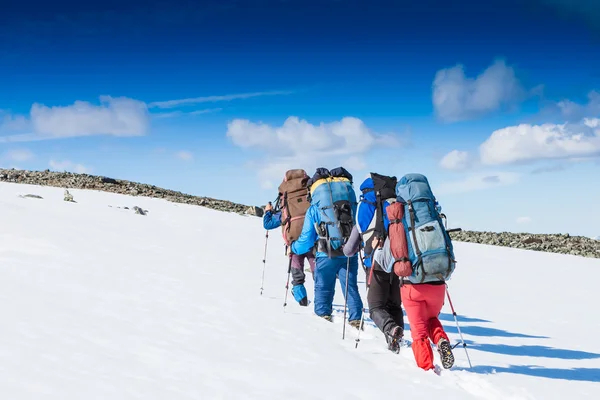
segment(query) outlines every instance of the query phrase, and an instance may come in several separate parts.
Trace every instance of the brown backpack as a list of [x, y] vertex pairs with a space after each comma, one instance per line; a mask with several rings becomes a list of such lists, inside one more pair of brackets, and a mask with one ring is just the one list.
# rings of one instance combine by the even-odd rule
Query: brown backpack
[[297, 240], [301, 234], [304, 222], [304, 217], [310, 205], [307, 198], [308, 192], [307, 184], [309, 177], [303, 169], [293, 169], [286, 172], [283, 182], [279, 185], [279, 203], [281, 210], [281, 219], [282, 233], [284, 240], [288, 246], [295, 240]]

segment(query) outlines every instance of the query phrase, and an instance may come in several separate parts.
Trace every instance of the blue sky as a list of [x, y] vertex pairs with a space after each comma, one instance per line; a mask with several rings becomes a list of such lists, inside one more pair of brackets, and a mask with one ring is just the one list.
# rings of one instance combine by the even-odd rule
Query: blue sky
[[97, 4], [17, 2], [0, 15], [0, 166], [7, 167], [79, 171], [149, 183], [193, 194], [261, 205], [272, 199], [285, 169], [302, 167], [312, 174], [317, 166], [344, 166], [354, 174], [357, 187], [370, 171], [391, 175], [419, 172], [428, 176], [452, 225], [475, 230], [554, 232], [600, 236], [600, 185], [595, 182], [600, 169], [600, 7], [587, 0], [469, 1], [455, 2], [424, 0], [417, 2], [332, 0], [106, 1]]

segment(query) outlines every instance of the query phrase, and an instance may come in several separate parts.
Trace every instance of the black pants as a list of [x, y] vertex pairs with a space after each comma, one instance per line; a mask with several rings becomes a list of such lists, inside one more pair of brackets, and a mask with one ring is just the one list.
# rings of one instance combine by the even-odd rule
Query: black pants
[[398, 276], [393, 273], [387, 273], [376, 268], [373, 271], [367, 298], [371, 319], [383, 333], [387, 333], [396, 326], [401, 326], [404, 330], [404, 320], [401, 306], [400, 287], [400, 281]]

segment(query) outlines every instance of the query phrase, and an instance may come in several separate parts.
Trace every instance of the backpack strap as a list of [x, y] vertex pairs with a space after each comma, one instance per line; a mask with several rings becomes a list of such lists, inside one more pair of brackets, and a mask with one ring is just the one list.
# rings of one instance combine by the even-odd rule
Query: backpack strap
[[286, 211], [282, 213], [282, 217], [284, 213], [285, 215], [285, 220], [282, 220], [281, 223], [282, 226], [286, 225], [290, 220], [290, 216], [287, 198], [288, 193], [287, 191], [283, 193], [283, 198], [282, 211]]
[[379, 232], [381, 235], [380, 239], [385, 239], [387, 235], [385, 228], [384, 218], [383, 213], [383, 201], [381, 197], [381, 192], [377, 190], [376, 195], [376, 202], [375, 206], [376, 208], [376, 212], [375, 216], [379, 219], [376, 223], [376, 229], [377, 227], [377, 223], [381, 223], [380, 229], [381, 231]]
[[422, 265], [422, 254], [419, 248], [416, 235], [415, 224], [415, 214], [412, 201], [408, 199], [407, 204], [409, 208], [410, 221], [410, 225], [408, 229], [412, 234], [415, 248], [415, 252], [418, 259], [415, 268], [421, 267], [423, 274], [421, 279], [421, 283], [423, 283], [425, 278], [425, 273], [424, 269]]

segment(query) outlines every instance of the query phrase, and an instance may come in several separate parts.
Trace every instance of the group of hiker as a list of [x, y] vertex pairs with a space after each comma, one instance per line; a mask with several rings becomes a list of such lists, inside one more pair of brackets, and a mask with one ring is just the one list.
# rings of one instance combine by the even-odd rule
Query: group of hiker
[[444, 303], [446, 283], [454, 271], [456, 262], [451, 241], [442, 221], [443, 215], [426, 177], [420, 174], [407, 174], [399, 180], [395, 177], [373, 173], [360, 184], [361, 195], [357, 201], [352, 175], [342, 166], [334, 169], [318, 168], [311, 178], [304, 169], [294, 169], [286, 172], [274, 206], [270, 203], [266, 206], [263, 221], [264, 228], [269, 230], [281, 227], [289, 261], [288, 272], [292, 277], [292, 296], [302, 306], [308, 306], [308, 296], [304, 284], [306, 280], [305, 261], [308, 261], [314, 282], [314, 313], [331, 322], [336, 279], [340, 281], [348, 312], [348, 324], [357, 329], [363, 329], [363, 304], [357, 282], [359, 258], [366, 275], [367, 299], [371, 320], [384, 333], [389, 350], [398, 353], [404, 333], [403, 305], [411, 328], [412, 348], [418, 366], [426, 370], [435, 369], [431, 341], [436, 345], [444, 368], [453, 367], [454, 358], [448, 336], [444, 330], [438, 316]]

